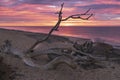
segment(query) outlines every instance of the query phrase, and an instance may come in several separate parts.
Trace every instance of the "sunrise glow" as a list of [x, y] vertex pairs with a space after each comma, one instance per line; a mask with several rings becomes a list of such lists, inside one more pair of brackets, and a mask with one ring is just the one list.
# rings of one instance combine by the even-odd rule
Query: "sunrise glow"
[[79, 20], [73, 20], [71, 19], [67, 21], [61, 23], [61, 26], [120, 26], [120, 1], [118, 0], [103, 0], [105, 1], [99, 0], [68, 0], [70, 1], [62, 0], [52, 0], [54, 1], [48, 0], [43, 0], [45, 1], [37, 0], [0, 0], [0, 26], [54, 26], [57, 21], [57, 16], [55, 13], [60, 10], [60, 5], [63, 1], [65, 3], [63, 11], [63, 18], [64, 18], [72, 14], [81, 13], [82, 13], [91, 8], [90, 14], [91, 13], [93, 13], [95, 15], [88, 20], [83, 20], [77, 19]]

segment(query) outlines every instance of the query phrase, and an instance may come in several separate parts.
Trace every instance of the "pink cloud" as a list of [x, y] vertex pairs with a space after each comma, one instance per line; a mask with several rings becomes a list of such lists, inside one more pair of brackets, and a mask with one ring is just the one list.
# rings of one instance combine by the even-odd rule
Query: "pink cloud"
[[[27, 0], [27, 2], [23, 2], [23, 4], [16, 5], [11, 7], [5, 6], [0, 5], [0, 22], [4, 21], [9, 22], [20, 22], [24, 21], [27, 22], [31, 22], [35, 23], [33, 22], [45, 23], [45, 21], [57, 21], [57, 15], [53, 13], [59, 11], [60, 7], [60, 3], [59, 1], [59, 6], [57, 1], [55, 1], [53, 5], [52, 3], [54, 2], [50, 2], [52, 0], [44, 0], [49, 2], [43, 3], [45, 2], [44, 1], [40, 1], [36, 2], [34, 2], [38, 0]], [[63, 18], [73, 14], [80, 13], [84, 13], [87, 9], [92, 8], [91, 11], [91, 13], [94, 13], [95, 15], [93, 19], [91, 20], [98, 21], [102, 20], [105, 21], [113, 20], [117, 18], [117, 21], [120, 14], [120, 1], [114, 0], [90, 0], [92, 1], [88, 0], [70, 0], [70, 1], [61, 0], [61, 2], [62, 4], [62, 1], [65, 1], [65, 4], [63, 10]], [[72, 20], [69, 24], [73, 22]], [[9, 4], [11, 3], [9, 2], [8, 2]], [[13, 1], [14, 3], [14, 0]]]

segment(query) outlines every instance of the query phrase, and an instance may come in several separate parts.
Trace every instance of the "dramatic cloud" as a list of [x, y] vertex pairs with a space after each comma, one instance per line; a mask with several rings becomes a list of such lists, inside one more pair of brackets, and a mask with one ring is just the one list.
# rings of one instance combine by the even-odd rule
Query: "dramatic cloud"
[[93, 5], [81, 6], [79, 7], [82, 8], [89, 8], [96, 9], [100, 9], [113, 8], [120, 9], [120, 5], [110, 4], [91, 4]]
[[[66, 17], [72, 14], [81, 13], [85, 12], [87, 9], [91, 8], [91, 13], [92, 13], [96, 14], [88, 21], [84, 21], [86, 22], [79, 20], [70, 20], [62, 24], [65, 25], [74, 25], [78, 26], [83, 24], [85, 25], [89, 24], [93, 25], [94, 24], [95, 26], [97, 21], [97, 25], [112, 25], [116, 24], [115, 25], [119, 26], [120, 24], [120, 0], [0, 0], [0, 22], [1, 24], [4, 23], [6, 24], [9, 23], [13, 24], [17, 22], [17, 23], [22, 22], [32, 24], [36, 23], [38, 25], [44, 25], [42, 26], [50, 25], [54, 25], [57, 20], [57, 15], [55, 14], [54, 13], [58, 11], [60, 7], [60, 4], [64, 2], [65, 4], [63, 10], [63, 17]], [[110, 24], [106, 24], [105, 22], [103, 24], [103, 21], [111, 21], [111, 22]], [[46, 22], [50, 24], [45, 24]], [[115, 24], [111, 23], [114, 22], [114, 23]], [[84, 24], [85, 23], [87, 24]]]
[[22, 4], [22, 0], [0, 0], [0, 6], [10, 7], [15, 6], [21, 4]]

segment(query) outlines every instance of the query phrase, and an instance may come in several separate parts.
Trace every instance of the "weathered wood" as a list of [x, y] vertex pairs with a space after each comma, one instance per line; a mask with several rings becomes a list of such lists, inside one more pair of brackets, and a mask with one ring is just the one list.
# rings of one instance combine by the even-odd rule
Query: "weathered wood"
[[[71, 59], [63, 55], [56, 57], [48, 63], [44, 65], [41, 65], [34, 63], [30, 55], [21, 51], [22, 50], [13, 47], [11, 43], [11, 41], [5, 41], [3, 46], [2, 44], [0, 48], [1, 49], [2, 47], [1, 53], [7, 53], [17, 56], [22, 59], [22, 60], [25, 64], [29, 66], [38, 68], [43, 69], [54, 69], [55, 68], [60, 64], [64, 63], [68, 65], [69, 66], [74, 69], [75, 67], [76, 69], [76, 65], [75, 62]], [[9, 47], [8, 44], [11, 44]], [[4, 49], [3, 47], [4, 45]]]
[[[88, 20], [89, 18], [93, 16], [93, 14], [89, 14], [87, 13], [91, 10], [90, 9], [86, 11], [86, 12], [82, 14], [78, 14], [72, 15], [64, 19], [62, 19], [62, 12], [64, 4], [63, 2], [61, 5], [61, 7], [60, 11], [55, 14], [58, 14], [58, 20], [54, 27], [50, 30], [48, 34], [43, 40], [39, 40], [34, 43], [26, 52], [28, 53], [32, 51], [32, 53], [34, 49], [38, 44], [43, 42], [47, 40], [48, 38], [49, 40], [49, 38], [54, 31], [59, 31], [58, 28], [59, 28], [62, 21], [65, 21], [69, 19], [69, 18], [76, 19]], [[88, 17], [85, 18], [81, 17], [84, 16], [83, 15]]]

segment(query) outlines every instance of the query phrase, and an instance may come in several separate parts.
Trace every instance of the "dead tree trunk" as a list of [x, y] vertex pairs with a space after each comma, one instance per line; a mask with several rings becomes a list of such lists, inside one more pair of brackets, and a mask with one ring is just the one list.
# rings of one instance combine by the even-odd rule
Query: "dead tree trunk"
[[[60, 25], [61, 21], [65, 21], [69, 19], [69, 18], [76, 19], [88, 20], [93, 14], [89, 14], [87, 13], [91, 10], [90, 9], [85, 12], [86, 13], [80, 14], [71, 15], [64, 19], [62, 19], [62, 12], [64, 4], [63, 2], [61, 5], [61, 8], [59, 12], [57, 12], [58, 16], [58, 20], [55, 26], [50, 30], [48, 34], [43, 40], [39, 40], [34, 43], [27, 51], [27, 53], [32, 52], [30, 51], [34, 51], [33, 50], [38, 44], [43, 42], [47, 40], [51, 35], [53, 31], [58, 31], [58, 29]], [[84, 15], [88, 16], [85, 18], [81, 17]]]

